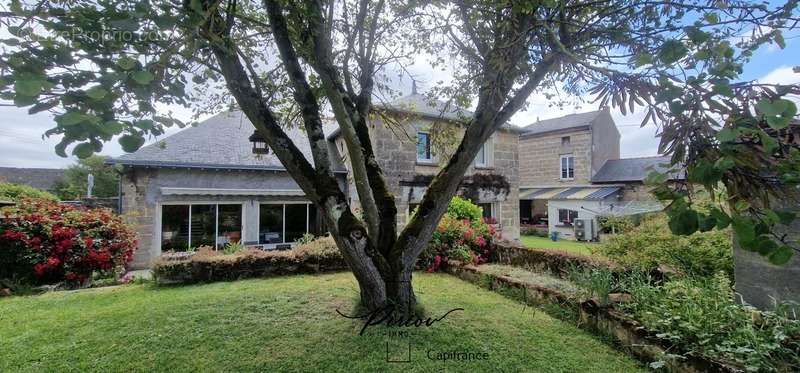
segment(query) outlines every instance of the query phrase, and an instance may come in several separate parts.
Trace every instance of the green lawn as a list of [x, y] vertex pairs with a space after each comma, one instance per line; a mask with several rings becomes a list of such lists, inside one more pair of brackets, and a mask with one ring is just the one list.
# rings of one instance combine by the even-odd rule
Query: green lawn
[[562, 250], [574, 253], [589, 255], [594, 253], [590, 250], [595, 250], [598, 245], [597, 243], [588, 243], [561, 239], [557, 241], [553, 241], [548, 238], [533, 236], [521, 236], [521, 240], [524, 245], [530, 248], [543, 249], [551, 249]]
[[[315, 276], [299, 276], [166, 288], [138, 285], [0, 299], [0, 371], [279, 371], [522, 371], [555, 372], [589, 371], [610, 372], [644, 370], [635, 361], [573, 325], [552, 318], [541, 312], [447, 275], [422, 273], [414, 276], [418, 296], [429, 315], [438, 316], [455, 307], [465, 308], [429, 328], [411, 330], [409, 338], [412, 347], [410, 363], [386, 363], [386, 333], [398, 328], [373, 328], [364, 336], [357, 336], [362, 323], [340, 317], [334, 310], [350, 311], [358, 290], [351, 274], [341, 273]], [[448, 351], [487, 352], [488, 360], [467, 362], [430, 360], [426, 356], [428, 351]], [[393, 344], [392, 351], [405, 351]]]

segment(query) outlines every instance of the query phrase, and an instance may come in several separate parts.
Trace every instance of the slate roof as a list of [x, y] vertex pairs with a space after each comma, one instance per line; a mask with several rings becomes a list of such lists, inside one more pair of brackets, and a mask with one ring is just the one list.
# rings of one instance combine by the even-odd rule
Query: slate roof
[[[663, 171], [668, 168], [661, 166], [670, 164], [670, 157], [658, 156], [653, 157], [649, 157], [631, 158], [608, 160], [604, 164], [592, 179], [592, 183], [607, 183], [622, 182], [643, 181], [651, 170], [651, 167], [658, 171]], [[680, 179], [683, 175], [672, 175], [671, 179]]]
[[65, 170], [61, 169], [35, 168], [24, 168], [0, 167], [0, 182], [4, 182], [28, 185], [35, 188], [45, 190], [52, 190], [56, 182], [63, 178]]
[[522, 136], [527, 136], [544, 133], [588, 126], [591, 126], [593, 121], [606, 109], [602, 109], [596, 111], [566, 115], [566, 116], [538, 121], [522, 128]]
[[[253, 125], [240, 110], [220, 113], [194, 126], [182, 130], [153, 144], [141, 148], [137, 151], [111, 160], [110, 163], [137, 166], [205, 168], [248, 170], [286, 170], [272, 151], [264, 155], [253, 154], [249, 137], [254, 131]], [[305, 131], [299, 128], [284, 128], [288, 135], [309, 161], [313, 164], [310, 146]], [[333, 132], [333, 125], [324, 125], [325, 133]], [[335, 171], [345, 172], [344, 166], [336, 165]]]
[[[427, 96], [417, 93], [413, 93], [390, 102], [375, 104], [376, 110], [383, 110], [403, 114], [421, 116], [428, 119], [437, 120], [443, 120], [459, 122], [464, 122], [470, 119], [474, 113], [468, 110], [459, 108], [454, 104], [438, 100], [432, 100]], [[510, 131], [521, 132], [519, 128], [507, 123], [500, 128]], [[337, 128], [328, 138], [333, 139], [340, 133]]]

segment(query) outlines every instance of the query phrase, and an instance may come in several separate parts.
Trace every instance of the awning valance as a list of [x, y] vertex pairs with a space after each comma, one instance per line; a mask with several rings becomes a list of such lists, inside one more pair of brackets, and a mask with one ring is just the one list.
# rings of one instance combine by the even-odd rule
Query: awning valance
[[231, 189], [209, 188], [190, 188], [168, 187], [161, 187], [161, 195], [189, 195], [234, 196], [305, 196], [305, 194], [302, 190], [282, 189]]
[[597, 200], [604, 199], [618, 192], [621, 187], [571, 187], [567, 188], [533, 188], [521, 190], [519, 199], [524, 200], [547, 200], [556, 199], [579, 200]]

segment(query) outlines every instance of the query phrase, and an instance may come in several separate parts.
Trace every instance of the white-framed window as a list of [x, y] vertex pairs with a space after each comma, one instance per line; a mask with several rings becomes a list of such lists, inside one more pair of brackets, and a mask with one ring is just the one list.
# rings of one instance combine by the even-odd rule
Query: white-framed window
[[317, 209], [313, 204], [305, 202], [266, 202], [259, 204], [259, 228], [258, 243], [264, 245], [293, 243], [305, 234], [310, 233], [316, 235], [324, 234], [324, 230], [320, 215]]
[[560, 178], [569, 180], [574, 178], [574, 155], [562, 155], [560, 158]]
[[184, 251], [202, 246], [208, 246], [220, 249], [229, 243], [237, 243], [242, 241], [243, 233], [243, 203], [217, 203], [205, 202], [203, 203], [169, 203], [160, 206], [161, 229], [160, 234], [160, 244], [162, 251]]
[[566, 209], [558, 209], [558, 220], [560, 224], [567, 225], [572, 225], [574, 221], [578, 218], [578, 211]]
[[434, 155], [432, 149], [432, 143], [430, 133], [422, 131], [417, 131], [417, 161], [426, 162], [434, 162]]
[[474, 160], [474, 166], [479, 167], [489, 167], [490, 159], [491, 139], [490, 139], [482, 145], [477, 154]]

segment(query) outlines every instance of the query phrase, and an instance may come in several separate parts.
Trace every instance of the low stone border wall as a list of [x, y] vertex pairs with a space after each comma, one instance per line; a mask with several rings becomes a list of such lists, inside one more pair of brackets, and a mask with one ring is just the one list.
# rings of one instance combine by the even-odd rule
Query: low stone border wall
[[614, 270], [623, 270], [620, 266], [610, 261], [599, 258], [576, 254], [560, 250], [549, 250], [533, 249], [522, 246], [518, 246], [505, 242], [501, 242], [496, 245], [493, 262], [501, 264], [506, 264], [552, 274], [559, 277], [565, 277], [570, 269], [575, 266], [587, 268], [606, 268]]
[[497, 276], [481, 272], [478, 267], [452, 261], [444, 267], [445, 271], [461, 279], [509, 296], [509, 289], [517, 299], [528, 304], [537, 305], [550, 304], [565, 308], [578, 316], [580, 323], [579, 327], [607, 336], [613, 337], [628, 353], [647, 363], [661, 360], [665, 362], [664, 368], [671, 372], [725, 372], [729, 373], [743, 371], [732, 366], [700, 357], [689, 357], [684, 359], [674, 358], [665, 359], [664, 355], [675, 349], [668, 341], [657, 337], [637, 322], [610, 306], [601, 306], [593, 300], [580, 300], [554, 289], [539, 286], [506, 276]]

